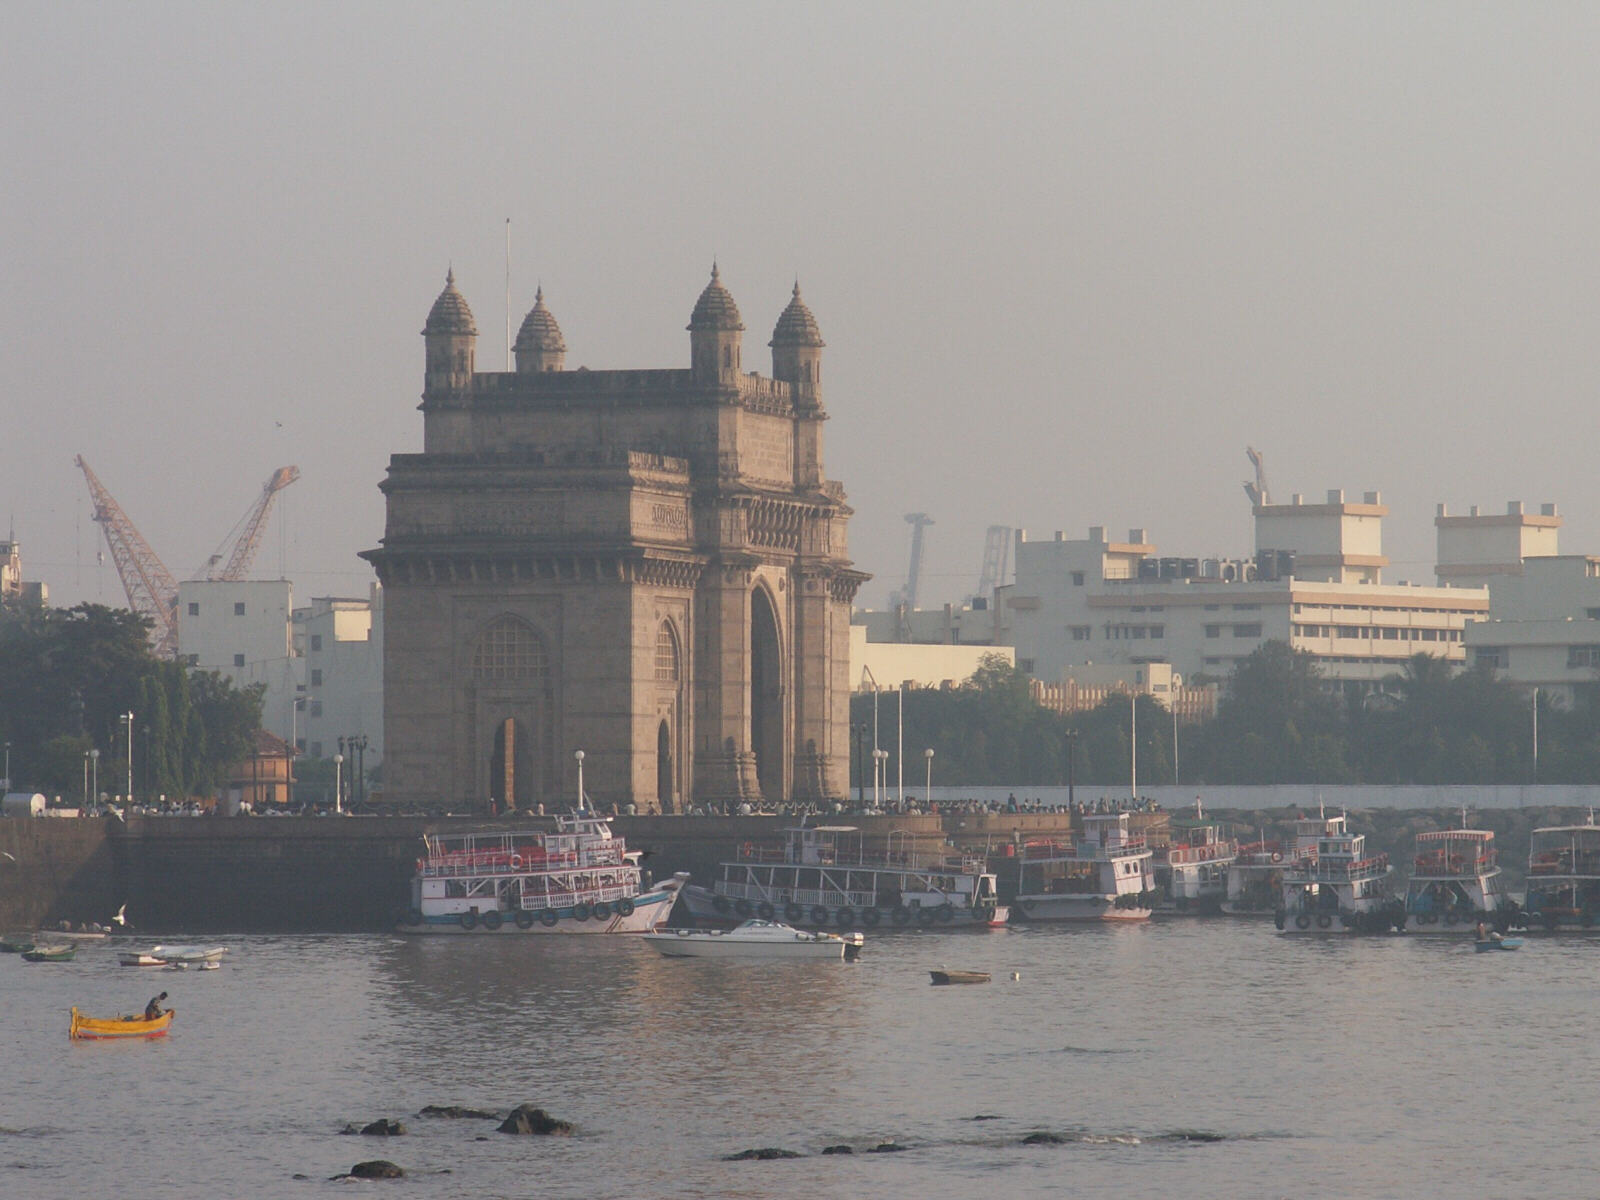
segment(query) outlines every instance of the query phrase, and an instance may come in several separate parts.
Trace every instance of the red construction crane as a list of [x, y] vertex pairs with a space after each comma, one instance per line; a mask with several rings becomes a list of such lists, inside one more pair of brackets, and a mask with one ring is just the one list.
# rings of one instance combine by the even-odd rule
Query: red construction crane
[[[80, 455], [75, 460], [87, 480], [95, 510], [92, 518], [101, 524], [131, 609], [150, 619], [153, 651], [158, 657], [173, 658], [177, 652], [178, 583]], [[260, 496], [230, 534], [217, 553], [209, 558], [202, 579], [229, 582], [243, 580], [257, 551], [268, 512], [277, 493], [299, 478], [297, 466], [278, 468], [264, 485]], [[223, 558], [231, 540], [232, 550]]]
[[[205, 578], [212, 581], [238, 581], [245, 577], [259, 547], [259, 543], [265, 521], [277, 493], [298, 479], [300, 474], [296, 466], [278, 468], [264, 485], [260, 495], [252, 507], [235, 527], [238, 531], [231, 554], [219, 571], [217, 564], [223, 560], [222, 548], [210, 557]], [[229, 539], [224, 539], [223, 547], [227, 547]], [[230, 531], [229, 538], [235, 538], [234, 532]]]
[[101, 524], [131, 609], [151, 621], [150, 636], [155, 655], [168, 659], [176, 657], [178, 584], [170, 572], [92, 471], [81, 455], [74, 460], [86, 478], [94, 506], [93, 519]]

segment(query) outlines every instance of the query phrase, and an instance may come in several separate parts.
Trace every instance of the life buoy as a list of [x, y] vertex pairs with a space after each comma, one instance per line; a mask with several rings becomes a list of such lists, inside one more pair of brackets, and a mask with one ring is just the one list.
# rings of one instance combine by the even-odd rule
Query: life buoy
[[422, 925], [425, 921], [422, 913], [419, 909], [411, 908], [405, 914], [404, 920], [407, 925]]
[[828, 920], [828, 909], [824, 906], [819, 904], [813, 906], [810, 911], [811, 922], [818, 925], [826, 924]]
[[730, 902], [727, 897], [721, 894], [717, 894], [713, 897], [712, 904], [714, 910], [720, 913], [726, 913], [730, 907]]
[[836, 918], [837, 925], [842, 929], [850, 929], [855, 923], [855, 915], [853, 910], [848, 906], [843, 906], [837, 911]]
[[589, 918], [591, 911], [590, 907], [587, 903], [579, 902], [572, 907], [572, 915], [574, 919], [581, 922], [585, 921]]
[[749, 900], [742, 898], [735, 902], [734, 909], [737, 915], [744, 918], [748, 918], [752, 915], [753, 907]]
[[784, 913], [785, 919], [788, 923], [793, 924], [800, 922], [804, 916], [804, 910], [796, 903], [791, 902], [785, 905]]
[[593, 904], [591, 911], [593, 916], [597, 919], [604, 919], [609, 917], [611, 913], [611, 907], [608, 902], [598, 901]]
[[622, 917], [626, 917], [632, 915], [636, 909], [632, 899], [624, 898], [616, 902], [615, 908], [618, 915]]
[[933, 908], [919, 907], [916, 915], [917, 923], [921, 926], [931, 926], [935, 919]]
[[502, 921], [502, 915], [497, 911], [491, 911], [483, 915], [482, 922], [485, 929], [492, 932], [497, 930], [501, 927]]
[[509, 859], [509, 863], [512, 870], [518, 871], [522, 870], [524, 863], [522, 856], [518, 854], [512, 854]]
[[459, 919], [459, 923], [463, 929], [470, 930], [476, 927], [477, 921], [477, 914], [473, 911], [469, 910], [460, 914]]
[[775, 911], [771, 903], [765, 902], [761, 902], [756, 909], [756, 914], [761, 920], [771, 921], [775, 915]]
[[1282, 854], [1278, 851], [1273, 851], [1271, 855], [1271, 861], [1274, 863], [1279, 863], [1282, 859]]
[[898, 905], [891, 911], [891, 919], [893, 924], [899, 926], [906, 926], [912, 919], [910, 910], [902, 905]]
[[559, 921], [559, 915], [555, 909], [545, 909], [540, 912], [539, 917], [540, 923], [547, 927], [553, 927], [557, 925]]
[[861, 917], [861, 922], [864, 927], [871, 928], [877, 927], [880, 923], [881, 919], [881, 915], [878, 909], [874, 907], [867, 907], [862, 910]]
[[1323, 913], [1318, 915], [1316, 921], [1319, 929], [1326, 929], [1331, 927], [1332, 920], [1329, 914]]
[[514, 920], [517, 927], [522, 930], [527, 930], [531, 928], [534, 922], [534, 918], [532, 913], [526, 910], [519, 910], [515, 915]]
[[1020, 905], [1021, 909], [1026, 913], [1030, 913], [1034, 910], [1035, 902], [1030, 899], [1028, 900], [1021, 900]]
[[1304, 930], [1310, 927], [1311, 920], [1308, 914], [1302, 913], [1296, 916], [1295, 923], [1297, 929]]

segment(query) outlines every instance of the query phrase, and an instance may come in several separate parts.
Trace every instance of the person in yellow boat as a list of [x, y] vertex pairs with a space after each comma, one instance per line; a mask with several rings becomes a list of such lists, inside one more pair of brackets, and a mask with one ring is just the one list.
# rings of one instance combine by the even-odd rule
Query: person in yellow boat
[[167, 999], [167, 993], [163, 992], [151, 999], [144, 1010], [143, 1018], [147, 1021], [153, 1021], [158, 1019], [162, 1016], [164, 1011], [161, 1006], [161, 1001]]

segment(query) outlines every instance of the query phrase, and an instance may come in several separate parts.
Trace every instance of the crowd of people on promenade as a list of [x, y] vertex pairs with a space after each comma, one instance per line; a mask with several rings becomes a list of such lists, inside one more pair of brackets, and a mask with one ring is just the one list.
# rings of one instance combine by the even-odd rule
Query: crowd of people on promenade
[[1164, 811], [1160, 803], [1151, 798], [1101, 797], [1096, 800], [1051, 804], [1025, 797], [1020, 800], [1013, 792], [1004, 800], [971, 798], [925, 801], [908, 794], [903, 804], [897, 797], [886, 798], [879, 804], [834, 802], [828, 805], [809, 803], [770, 805], [755, 805], [745, 802], [734, 805], [696, 805], [686, 811], [688, 816], [781, 816], [799, 819], [834, 816], [945, 815], [972, 816], [1014, 814], [1101, 814], [1121, 812], [1154, 813]]

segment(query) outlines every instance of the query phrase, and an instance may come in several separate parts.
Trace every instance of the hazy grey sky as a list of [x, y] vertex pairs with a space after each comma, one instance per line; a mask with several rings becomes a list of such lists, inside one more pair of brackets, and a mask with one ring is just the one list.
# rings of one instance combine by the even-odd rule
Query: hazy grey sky
[[985, 526], [1148, 528], [1164, 553], [1247, 553], [1246, 442], [1263, 449], [1274, 493], [1383, 490], [1392, 579], [1431, 580], [1433, 503], [1559, 502], [1565, 551], [1600, 553], [1600, 478], [1589, 459], [1593, 398], [1600, 389], [1600, 6], [1571, 4], [917, 4], [7, 4], [0, 7], [3, 262], [0, 493], [30, 568], [60, 602], [123, 602], [72, 458], [81, 452], [180, 579], [216, 548], [276, 465], [299, 465], [255, 572], [294, 578], [298, 596], [364, 593], [370, 574], [355, 555], [382, 535], [381, 480], [389, 454], [420, 449], [421, 324], [451, 262], [480, 325], [479, 368], [504, 361], [504, 219], [513, 219], [513, 327], [542, 283], [577, 367], [687, 366], [686, 321], [715, 254], [748, 326], [746, 364], [771, 369], [765, 345], [796, 273], [826, 338], [827, 466], [857, 509], [850, 541], [874, 606], [904, 580], [912, 510], [932, 513], [925, 599], [957, 599], [975, 584]]

